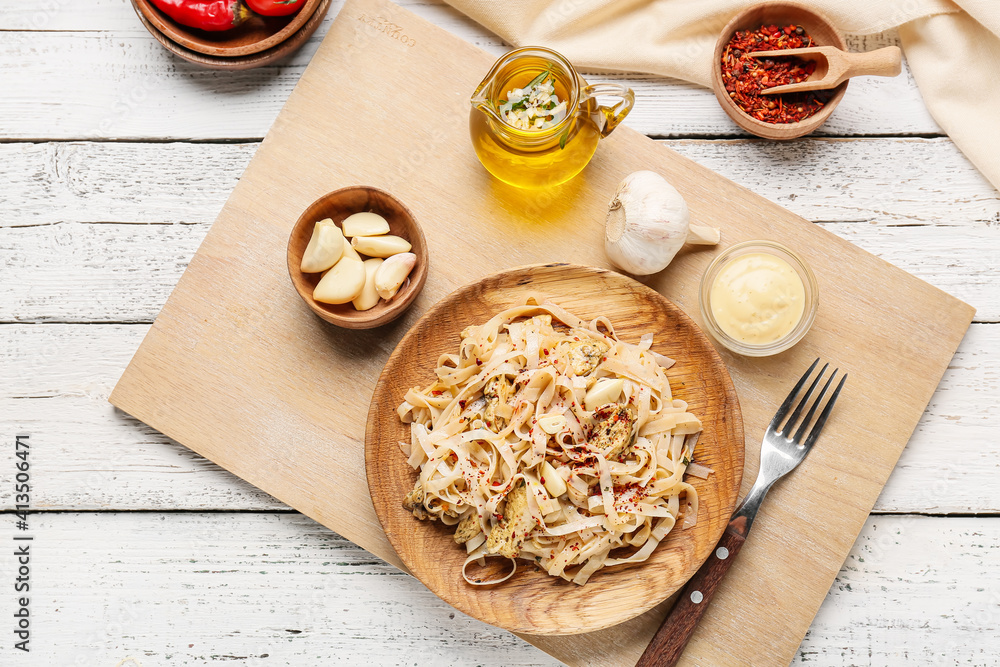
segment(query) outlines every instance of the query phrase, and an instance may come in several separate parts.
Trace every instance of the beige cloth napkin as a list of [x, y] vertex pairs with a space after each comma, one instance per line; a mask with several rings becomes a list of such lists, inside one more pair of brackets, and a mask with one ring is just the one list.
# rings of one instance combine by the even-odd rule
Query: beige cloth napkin
[[[514, 45], [544, 45], [559, 51], [582, 68], [648, 72], [709, 85], [714, 44], [723, 26], [741, 9], [759, 3], [755, 0], [505, 0], [445, 0]], [[1000, 188], [1000, 2], [996, 0], [827, 0], [809, 3], [828, 16], [844, 33], [871, 34], [899, 26], [903, 50], [922, 95], [933, 117], [994, 186]]]

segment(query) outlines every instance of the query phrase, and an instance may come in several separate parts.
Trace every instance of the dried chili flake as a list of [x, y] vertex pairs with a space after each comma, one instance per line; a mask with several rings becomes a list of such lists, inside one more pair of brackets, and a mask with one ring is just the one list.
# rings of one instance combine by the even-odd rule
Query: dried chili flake
[[775, 95], [760, 95], [763, 90], [776, 86], [802, 82], [813, 73], [816, 64], [794, 57], [756, 58], [748, 54], [758, 51], [793, 49], [815, 46], [814, 42], [801, 26], [789, 25], [782, 27], [775, 25], [763, 25], [757, 30], [736, 31], [721, 56], [721, 72], [724, 86], [733, 102], [744, 112], [762, 122], [781, 124], [799, 122], [822, 110], [833, 94], [832, 89]]

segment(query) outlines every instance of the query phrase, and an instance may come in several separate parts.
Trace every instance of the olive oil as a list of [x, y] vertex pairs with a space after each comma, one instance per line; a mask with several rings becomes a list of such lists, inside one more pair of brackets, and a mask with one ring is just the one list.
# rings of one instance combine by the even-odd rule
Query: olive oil
[[470, 113], [470, 130], [476, 152], [481, 162], [495, 177], [508, 184], [523, 188], [539, 188], [559, 185], [574, 177], [586, 166], [596, 150], [601, 135], [596, 126], [589, 118], [572, 118], [568, 122], [564, 141], [557, 136], [541, 144], [529, 145], [502, 140], [490, 127], [491, 120], [474, 108]]
[[[604, 123], [609, 118], [604, 107], [599, 107], [595, 97], [588, 95], [588, 87], [567, 61], [553, 51], [529, 47], [512, 52], [498, 62], [473, 96], [470, 114], [470, 133], [477, 156], [490, 173], [503, 182], [522, 188], [544, 188], [564, 183], [582, 171], [595, 153], [599, 140], [613, 129], [613, 124]], [[501, 108], [509, 99], [511, 91], [528, 87], [534, 81], [548, 81], [551, 76], [556, 102], [566, 104], [565, 117], [546, 124], [544, 128], [519, 128], [504, 119]], [[623, 97], [632, 95], [631, 91], [622, 87]], [[627, 113], [627, 108], [614, 122]], [[631, 108], [631, 99], [626, 105]]]

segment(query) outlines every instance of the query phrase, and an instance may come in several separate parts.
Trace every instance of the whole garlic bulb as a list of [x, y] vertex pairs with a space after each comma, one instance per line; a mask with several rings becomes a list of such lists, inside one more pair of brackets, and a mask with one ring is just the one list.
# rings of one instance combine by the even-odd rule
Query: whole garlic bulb
[[690, 214], [686, 203], [678, 191], [660, 175], [651, 171], [638, 171], [629, 175], [622, 181], [610, 203], [606, 223], [605, 248], [610, 260], [621, 269], [636, 275], [649, 275], [663, 270], [686, 242], [705, 245], [716, 245], [720, 239], [720, 230], [700, 225], [690, 225]]

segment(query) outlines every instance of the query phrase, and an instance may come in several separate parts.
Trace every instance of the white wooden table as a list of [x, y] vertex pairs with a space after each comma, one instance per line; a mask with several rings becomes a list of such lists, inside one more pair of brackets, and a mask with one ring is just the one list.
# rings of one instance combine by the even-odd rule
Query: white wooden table
[[[354, 665], [554, 665], [554, 660], [518, 638], [455, 612], [411, 578], [113, 408], [106, 399], [338, 11], [338, 2], [312, 41], [283, 65], [232, 74], [197, 69], [171, 56], [143, 29], [126, 0], [0, 2], [0, 339], [3, 345], [0, 423], [0, 620], [0, 665]], [[894, 80], [857, 80], [821, 135], [781, 145], [748, 139], [724, 116], [709, 91], [652, 76], [595, 75], [629, 82], [638, 98], [627, 124], [974, 305], [979, 313], [797, 655], [795, 665], [996, 665], [1000, 645], [1000, 196], [932, 122], [906, 69]], [[13, 535], [32, 534], [30, 654], [13, 651]], [[402, 5], [498, 55], [506, 45], [438, 0], [410, 0]], [[14, 528], [14, 437], [30, 433], [32, 506], [28, 533]], [[851, 40], [858, 50], [897, 42], [890, 33]]]

